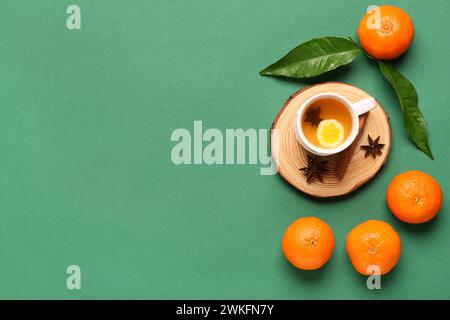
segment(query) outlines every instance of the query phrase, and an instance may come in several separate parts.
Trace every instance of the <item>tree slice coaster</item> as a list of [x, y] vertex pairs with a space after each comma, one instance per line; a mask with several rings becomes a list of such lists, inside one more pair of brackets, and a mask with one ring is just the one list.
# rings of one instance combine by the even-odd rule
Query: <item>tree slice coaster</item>
[[[271, 150], [277, 165], [279, 174], [294, 187], [312, 196], [324, 198], [342, 196], [352, 192], [372, 179], [387, 161], [391, 146], [391, 130], [388, 116], [378, 101], [375, 109], [371, 110], [365, 119], [360, 119], [360, 123], [365, 120], [365, 125], [359, 134], [360, 138], [353, 147], [353, 155], [346, 160], [342, 153], [328, 157], [330, 171], [323, 175], [323, 182], [315, 180], [308, 184], [304, 172], [299, 170], [307, 165], [307, 151], [301, 147], [296, 138], [294, 131], [297, 111], [302, 103], [315, 94], [326, 92], [334, 92], [344, 95], [350, 102], [356, 102], [370, 96], [368, 93], [352, 85], [336, 82], [329, 82], [306, 87], [295, 93], [286, 101], [273, 123], [271, 137]], [[382, 150], [382, 155], [375, 158], [371, 156], [365, 158], [365, 152], [359, 146], [368, 144], [368, 134], [374, 139], [380, 135], [380, 143], [386, 144]], [[349, 162], [345, 171], [345, 165], [342, 161]], [[344, 166], [344, 175], [341, 171]]]

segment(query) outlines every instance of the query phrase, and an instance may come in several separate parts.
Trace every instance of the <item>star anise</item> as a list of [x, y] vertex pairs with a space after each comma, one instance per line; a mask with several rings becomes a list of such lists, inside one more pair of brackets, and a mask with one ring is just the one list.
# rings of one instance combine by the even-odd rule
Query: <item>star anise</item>
[[368, 140], [369, 144], [367, 145], [362, 145], [361, 147], [364, 151], [365, 149], [365, 158], [369, 156], [370, 155], [372, 155], [374, 159], [375, 159], [377, 155], [382, 155], [382, 151], [381, 151], [385, 145], [386, 144], [383, 144], [379, 143], [380, 137], [379, 135], [375, 140], [372, 139], [370, 135], [368, 135]]
[[307, 166], [303, 168], [302, 168], [298, 170], [304, 171], [307, 181], [308, 185], [310, 183], [316, 178], [321, 182], [323, 182], [323, 178], [322, 176], [323, 174], [328, 172], [329, 170], [326, 166], [328, 162], [328, 160], [323, 160], [318, 157], [308, 154], [307, 159]]
[[320, 118], [320, 114], [321, 112], [320, 107], [315, 107], [317, 108], [311, 107], [305, 113], [305, 119], [304, 121], [309, 123], [313, 126], [316, 126], [316, 128], [323, 119]]

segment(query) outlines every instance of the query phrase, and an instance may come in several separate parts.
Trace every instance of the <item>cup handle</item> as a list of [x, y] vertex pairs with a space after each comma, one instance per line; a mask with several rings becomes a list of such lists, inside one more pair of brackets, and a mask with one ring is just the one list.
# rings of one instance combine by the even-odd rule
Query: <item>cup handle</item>
[[364, 99], [353, 104], [352, 103], [352, 108], [354, 111], [358, 116], [368, 112], [373, 109], [377, 106], [376, 101], [373, 97], [369, 97], [369, 98]]

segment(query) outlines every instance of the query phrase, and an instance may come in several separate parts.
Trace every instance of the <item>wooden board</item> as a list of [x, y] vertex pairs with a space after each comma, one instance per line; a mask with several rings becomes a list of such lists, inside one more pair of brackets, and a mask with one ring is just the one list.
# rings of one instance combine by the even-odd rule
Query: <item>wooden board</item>
[[[299, 169], [305, 167], [307, 162], [307, 152], [301, 147], [296, 139], [294, 130], [297, 110], [302, 103], [313, 95], [324, 92], [336, 92], [343, 95], [353, 103], [370, 96], [367, 92], [349, 84], [334, 82], [328, 82], [304, 88], [293, 94], [285, 103], [273, 123], [271, 137], [271, 145], [272, 153], [277, 165], [280, 176], [296, 188], [310, 195], [317, 197], [333, 197], [342, 196], [350, 193], [369, 181], [375, 176], [386, 162], [388, 158], [391, 146], [391, 130], [388, 116], [378, 101], [376, 108], [369, 112], [361, 137], [354, 149], [345, 174], [340, 176], [336, 170], [332, 170], [324, 175], [323, 183], [317, 180], [308, 184], [304, 175]], [[382, 155], [375, 159], [371, 157], [365, 158], [365, 152], [359, 147], [368, 143], [368, 133], [373, 139], [381, 135], [380, 142], [385, 144]], [[331, 169], [339, 166], [343, 155], [338, 154], [327, 158]]]

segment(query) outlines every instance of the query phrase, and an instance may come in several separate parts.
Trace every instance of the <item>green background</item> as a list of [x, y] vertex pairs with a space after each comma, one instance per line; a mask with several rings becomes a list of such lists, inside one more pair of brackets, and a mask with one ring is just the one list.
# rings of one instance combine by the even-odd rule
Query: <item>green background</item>
[[[177, 128], [192, 129], [194, 120], [202, 120], [204, 128], [268, 128], [286, 99], [306, 83], [262, 77], [257, 72], [300, 43], [318, 36], [330, 35], [356, 38], [356, 28], [370, 1], [235, 1], [113, 1], [109, 0], [45, 1], [9, 1], [0, 4], [0, 96], [0, 298], [256, 298], [309, 299], [450, 298], [450, 228], [448, 210], [449, 170], [449, 98], [448, 69], [450, 1], [391, 1], [411, 14], [416, 28], [416, 38], [408, 54], [397, 62], [398, 68], [415, 84], [430, 132], [430, 145], [436, 158], [433, 162], [415, 148], [406, 136], [395, 95], [371, 62], [361, 56], [350, 66], [321, 79], [347, 82], [360, 87], [379, 99], [390, 115], [393, 132], [393, 147], [388, 164], [374, 180], [346, 198], [324, 201], [306, 197], [276, 176], [260, 176], [258, 165], [173, 165], [170, 156], [172, 131]], [[390, 223], [401, 235], [404, 252], [396, 269], [382, 280], [382, 290], [368, 291], [364, 278], [354, 271], [345, 253], [345, 236], [354, 226], [368, 219], [381, 219]], [[385, 203], [385, 189], [395, 174], [417, 168], [435, 176], [444, 190], [444, 206], [439, 216], [429, 224], [414, 226], [401, 223], [392, 216]], [[297, 270], [284, 260], [279, 244], [285, 228], [296, 218], [311, 215], [319, 217], [331, 224], [337, 240], [333, 257], [323, 269], [311, 273]], [[82, 267], [82, 290], [66, 290], [66, 267], [72, 263]], [[75, 2], [82, 10], [82, 30], [66, 29], [66, 7]]]

